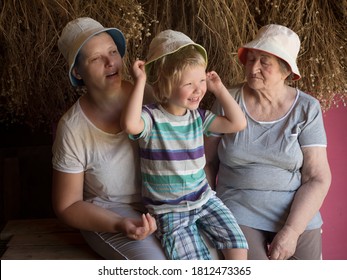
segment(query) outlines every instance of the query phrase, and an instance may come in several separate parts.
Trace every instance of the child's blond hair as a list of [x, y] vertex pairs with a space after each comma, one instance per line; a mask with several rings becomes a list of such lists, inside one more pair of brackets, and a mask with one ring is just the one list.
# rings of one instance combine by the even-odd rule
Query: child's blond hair
[[184, 70], [188, 67], [203, 66], [206, 70], [207, 63], [204, 57], [201, 52], [197, 50], [195, 46], [191, 45], [184, 47], [176, 52], [162, 57], [155, 61], [154, 61], [147, 74], [147, 79], [149, 84], [151, 84], [154, 90], [154, 97], [158, 103], [163, 104], [167, 103], [171, 95], [173, 87], [181, 80], [183, 70]]

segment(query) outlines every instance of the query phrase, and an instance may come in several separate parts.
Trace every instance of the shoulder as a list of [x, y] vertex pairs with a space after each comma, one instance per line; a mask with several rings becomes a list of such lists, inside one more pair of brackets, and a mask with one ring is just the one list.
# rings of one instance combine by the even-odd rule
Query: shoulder
[[80, 122], [80, 120], [82, 112], [79, 104], [79, 100], [78, 100], [65, 112], [59, 121], [59, 125], [62, 126], [68, 126], [74, 124], [72, 123], [76, 123]]
[[241, 96], [242, 91], [244, 84], [245, 83], [239, 83], [241, 84], [237, 84], [233, 86], [228, 89], [229, 92], [233, 97], [235, 99], [240, 96]]
[[306, 102], [317, 103], [319, 103], [318, 99], [317, 99], [313, 96], [312, 95], [305, 92], [299, 89], [297, 89], [300, 95], [299, 98], [303, 100], [306, 100]]
[[142, 106], [142, 118], [148, 119], [149, 120], [154, 121], [158, 119], [162, 119], [164, 114], [160, 109], [156, 103], [150, 103]]
[[155, 111], [162, 112], [156, 103], [148, 103], [150, 104], [146, 104], [142, 106], [142, 110], [146, 112], [150, 113]]
[[321, 110], [321, 105], [318, 99], [311, 95], [298, 89], [298, 94], [297, 107], [303, 108], [303, 107], [307, 109], [308, 110]]
[[[228, 89], [228, 90], [230, 94], [235, 100], [239, 105], [241, 102], [243, 87], [245, 83], [239, 83], [241, 84], [237, 84], [229, 88]], [[217, 114], [220, 115], [224, 115], [224, 111], [222, 108], [222, 107], [218, 101], [216, 99], [211, 108], [211, 110], [212, 112]]]

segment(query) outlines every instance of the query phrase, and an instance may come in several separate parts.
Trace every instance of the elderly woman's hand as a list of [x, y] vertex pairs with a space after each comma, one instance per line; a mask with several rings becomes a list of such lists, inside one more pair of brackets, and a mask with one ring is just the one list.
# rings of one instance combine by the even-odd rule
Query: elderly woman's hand
[[276, 235], [269, 247], [268, 255], [270, 260], [286, 260], [293, 256], [295, 252], [297, 244], [298, 239], [300, 235], [298, 233], [288, 226], [284, 226]]
[[157, 228], [155, 220], [149, 213], [142, 215], [142, 219], [124, 218], [122, 222], [123, 224], [123, 231], [126, 236], [131, 239], [138, 240], [142, 240], [154, 232]]

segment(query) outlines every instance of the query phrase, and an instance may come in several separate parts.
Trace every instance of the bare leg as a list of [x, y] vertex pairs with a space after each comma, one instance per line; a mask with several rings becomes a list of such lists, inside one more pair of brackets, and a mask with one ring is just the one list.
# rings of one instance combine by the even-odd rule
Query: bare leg
[[226, 249], [222, 250], [223, 255], [226, 260], [247, 260], [247, 249], [237, 248], [234, 248], [230, 249]]

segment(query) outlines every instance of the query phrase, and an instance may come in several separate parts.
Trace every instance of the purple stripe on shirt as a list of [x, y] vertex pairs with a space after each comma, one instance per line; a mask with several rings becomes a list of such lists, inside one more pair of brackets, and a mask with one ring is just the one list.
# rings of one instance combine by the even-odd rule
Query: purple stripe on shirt
[[191, 193], [173, 200], [167, 200], [155, 201], [147, 197], [143, 197], [143, 201], [145, 205], [161, 205], [165, 204], [172, 205], [177, 205], [184, 201], [198, 201], [201, 196], [207, 189], [209, 186], [207, 182], [206, 184], [201, 187], [198, 191]]
[[158, 150], [144, 149], [140, 149], [140, 156], [145, 159], [158, 160], [168, 160], [166, 161], [175, 160], [183, 160], [196, 159], [200, 158], [204, 156], [204, 147], [202, 146], [195, 149], [189, 150]]

